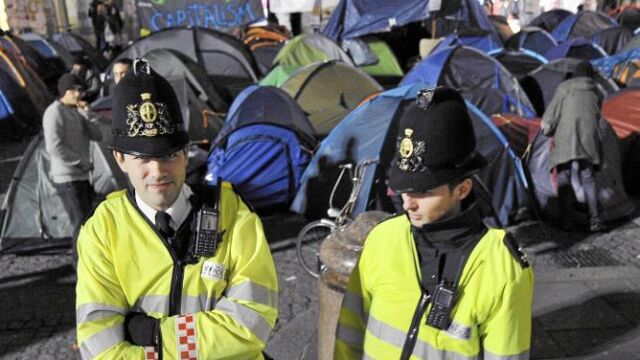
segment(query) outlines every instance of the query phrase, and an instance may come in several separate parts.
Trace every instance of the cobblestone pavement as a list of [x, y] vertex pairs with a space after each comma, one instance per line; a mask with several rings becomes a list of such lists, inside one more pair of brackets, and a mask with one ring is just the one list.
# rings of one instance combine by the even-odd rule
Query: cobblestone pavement
[[[10, 254], [0, 255], [0, 266], [3, 270], [0, 277], [0, 359], [70, 359], [79, 358], [74, 348], [75, 339], [74, 290], [75, 277], [71, 265], [71, 255], [57, 253], [20, 256]], [[509, 228], [521, 242], [535, 269], [548, 269], [613, 265], [619, 264], [640, 266], [640, 218], [636, 212], [631, 220], [623, 222], [609, 232], [595, 235], [576, 231], [568, 233], [547, 225], [531, 221]], [[308, 276], [298, 265], [293, 245], [293, 239], [305, 221], [298, 217], [280, 214], [264, 218], [265, 228], [272, 250], [278, 273], [280, 289], [279, 318], [275, 331], [284, 327], [298, 315], [311, 307], [317, 299], [315, 280]]]

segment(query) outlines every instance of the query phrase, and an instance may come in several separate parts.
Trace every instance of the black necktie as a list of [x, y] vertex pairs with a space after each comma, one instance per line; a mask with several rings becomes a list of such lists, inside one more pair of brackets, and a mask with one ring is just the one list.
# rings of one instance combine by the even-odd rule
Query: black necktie
[[171, 216], [167, 213], [162, 211], [158, 211], [155, 216], [156, 227], [164, 237], [169, 238], [174, 235], [174, 229], [170, 226]]

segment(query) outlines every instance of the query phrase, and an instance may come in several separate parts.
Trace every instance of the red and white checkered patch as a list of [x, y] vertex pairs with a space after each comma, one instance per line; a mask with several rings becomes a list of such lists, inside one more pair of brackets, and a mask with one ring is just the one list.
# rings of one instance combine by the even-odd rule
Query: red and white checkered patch
[[145, 360], [158, 360], [159, 357], [158, 354], [157, 348], [153, 346], [146, 346], [145, 348], [144, 346], [145, 354]]
[[195, 317], [192, 313], [187, 315], [179, 316], [177, 320], [177, 329], [176, 331], [177, 335], [179, 359], [184, 360], [198, 360], [197, 351], [197, 342], [195, 326]]

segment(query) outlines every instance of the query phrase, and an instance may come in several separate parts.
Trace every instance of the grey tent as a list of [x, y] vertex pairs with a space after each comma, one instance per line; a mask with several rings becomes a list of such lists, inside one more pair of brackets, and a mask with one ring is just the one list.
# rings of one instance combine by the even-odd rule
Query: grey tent
[[[48, 174], [50, 165], [49, 158], [44, 146], [44, 138], [39, 134], [32, 140], [15, 172], [8, 189], [2, 208], [5, 214], [0, 233], [0, 251], [18, 251], [67, 244], [72, 235], [72, 229], [60, 198], [56, 191]], [[110, 140], [99, 142], [91, 142], [91, 153], [94, 166], [90, 180], [94, 190], [99, 195], [105, 195], [125, 185], [124, 175], [116, 168], [112, 157], [105, 146]], [[108, 135], [108, 127], [104, 126], [103, 135]]]
[[242, 41], [224, 33], [210, 29], [195, 27], [187, 28], [170, 28], [156, 32], [135, 42], [125, 49], [117, 58], [128, 58], [133, 59], [145, 55], [154, 49], [170, 49], [182, 53], [204, 68], [206, 72], [220, 92], [224, 94], [228, 103], [247, 85], [257, 81], [258, 69], [252, 54]]

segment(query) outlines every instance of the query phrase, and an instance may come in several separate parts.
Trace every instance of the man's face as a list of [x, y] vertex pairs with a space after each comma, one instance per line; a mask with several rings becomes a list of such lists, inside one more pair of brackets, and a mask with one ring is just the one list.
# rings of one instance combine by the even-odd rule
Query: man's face
[[80, 100], [82, 95], [82, 91], [78, 88], [73, 88], [75, 89], [70, 89], [66, 91], [64, 97], [61, 99], [64, 104], [71, 106], [76, 106]]
[[86, 75], [87, 70], [86, 66], [85, 66], [81, 64], [73, 64], [72, 67], [71, 72], [77, 75], [80, 79], [84, 79], [84, 78]]
[[118, 84], [123, 77], [125, 76], [129, 69], [129, 68], [128, 64], [116, 63], [113, 67], [112, 71], [115, 84]]
[[123, 172], [126, 173], [138, 196], [148, 205], [159, 211], [163, 211], [170, 207], [176, 200], [185, 181], [187, 160], [186, 153], [183, 149], [177, 152], [162, 158], [146, 158], [138, 157], [133, 155], [114, 152], [115, 158]]
[[466, 179], [452, 190], [447, 185], [443, 185], [425, 192], [416, 192], [402, 193], [403, 208], [407, 213], [412, 225], [419, 227], [456, 214], [460, 212], [460, 201], [468, 195], [471, 189], [472, 184], [470, 179]]

